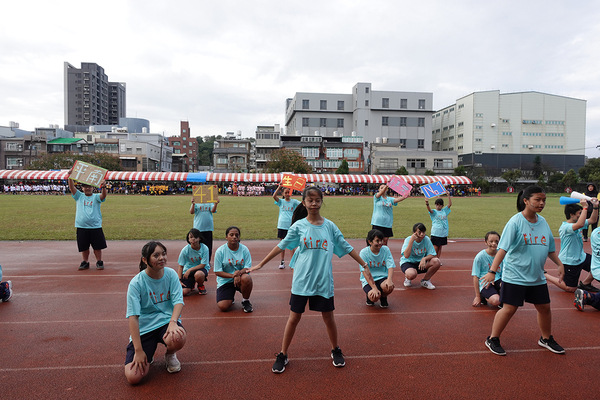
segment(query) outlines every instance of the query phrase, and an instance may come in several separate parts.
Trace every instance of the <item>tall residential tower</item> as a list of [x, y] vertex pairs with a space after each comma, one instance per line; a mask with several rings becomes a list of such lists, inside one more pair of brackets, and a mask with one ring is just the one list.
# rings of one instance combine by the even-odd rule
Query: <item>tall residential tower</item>
[[119, 118], [126, 118], [126, 83], [110, 82], [102, 67], [94, 63], [81, 63], [81, 68], [77, 68], [65, 61], [64, 66], [64, 114], [65, 126], [119, 125]]

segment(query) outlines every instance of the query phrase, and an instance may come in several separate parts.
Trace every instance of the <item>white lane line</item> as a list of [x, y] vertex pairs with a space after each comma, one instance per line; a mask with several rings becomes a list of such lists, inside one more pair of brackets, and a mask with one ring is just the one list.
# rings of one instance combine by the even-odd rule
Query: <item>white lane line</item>
[[[382, 312], [339, 313], [334, 314], [336, 318], [349, 317], [358, 317], [363, 316], [376, 317], [399, 316], [426, 315], [447, 314], [467, 314], [474, 313], [474, 310], [452, 310], [448, 311], [441, 310], [437, 311], [415, 311], [393, 312], [386, 311]], [[117, 319], [93, 320], [84, 320], [30, 321], [0, 321], [0, 325], [25, 324], [76, 324], [81, 323], [85, 324], [94, 323], [112, 323], [116, 322], [121, 323], [127, 322], [125, 317]], [[182, 317], [182, 322], [194, 320], [219, 320], [242, 319], [263, 319], [288, 318], [290, 314], [272, 315], [260, 315], [253, 313], [252, 317], [245, 314], [237, 316], [226, 316], [221, 317], [217, 316], [201, 317]], [[312, 313], [303, 315], [303, 318], [323, 318], [319, 313]], [[566, 307], [564, 308], [552, 308], [552, 311], [573, 311], [574, 307]], [[536, 312], [536, 308], [521, 308], [520, 312]], [[488, 310], [477, 311], [477, 313], [496, 313], [495, 309], [491, 308]]]
[[[475, 351], [463, 351], [431, 353], [417, 353], [370, 355], [344, 356], [348, 360], [367, 360], [380, 359], [403, 358], [437, 357], [460, 356], [479, 356], [483, 354], [490, 354], [489, 350], [479, 350]], [[56, 371], [71, 370], [124, 368], [124, 364], [110, 364], [108, 365], [59, 366], [46, 367], [10, 368], [0, 368], [0, 372], [4, 373], [15, 372], [25, 372]], [[269, 363], [273, 362], [273, 358], [265, 359], [233, 360], [188, 361], [182, 361], [182, 366], [191, 365], [205, 366], [208, 365], [232, 365], [256, 363]], [[522, 349], [510, 350], [508, 354], [517, 353], [529, 353], [544, 352], [548, 350], [541, 348], [532, 348], [530, 349]], [[290, 361], [315, 361], [330, 360], [330, 357], [301, 357], [297, 358], [290, 358]], [[565, 348], [566, 351], [595, 351], [600, 350], [600, 346], [592, 347], [577, 347]]]

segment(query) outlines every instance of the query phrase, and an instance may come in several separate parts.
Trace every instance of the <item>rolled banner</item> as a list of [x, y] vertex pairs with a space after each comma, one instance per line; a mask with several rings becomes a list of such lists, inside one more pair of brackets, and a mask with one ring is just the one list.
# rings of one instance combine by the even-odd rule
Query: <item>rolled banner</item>
[[578, 200], [584, 199], [588, 201], [589, 201], [593, 198], [591, 197], [586, 195], [575, 191], [573, 191], [570, 196], [571, 198], [580, 199]]
[[575, 204], [580, 203], [580, 200], [581, 199], [562, 196], [560, 198], [560, 205], [562, 205]]

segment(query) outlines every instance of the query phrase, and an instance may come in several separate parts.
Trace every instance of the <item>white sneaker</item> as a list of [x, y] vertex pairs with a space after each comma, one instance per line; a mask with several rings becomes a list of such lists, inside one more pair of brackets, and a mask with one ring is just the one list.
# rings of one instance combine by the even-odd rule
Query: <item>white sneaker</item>
[[436, 287], [429, 281], [431, 280], [421, 280], [421, 284], [420, 282], [421, 287], [426, 288], [430, 290], [434, 290]]
[[165, 359], [167, 371], [170, 373], [175, 373], [180, 371], [181, 369], [181, 364], [178, 360], [176, 356], [176, 353], [168, 354], [169, 353], [165, 354]]
[[285, 267], [285, 262], [283, 261], [282, 260], [278, 268], [280, 269], [284, 269]]
[[406, 278], [405, 278], [404, 282], [404, 286], [407, 287], [411, 287], [412, 285], [412, 284], [411, 280], [410, 280]]

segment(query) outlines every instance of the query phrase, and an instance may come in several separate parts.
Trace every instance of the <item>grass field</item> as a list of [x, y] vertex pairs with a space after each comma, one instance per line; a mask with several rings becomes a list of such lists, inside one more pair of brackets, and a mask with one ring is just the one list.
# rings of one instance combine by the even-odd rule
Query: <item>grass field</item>
[[[184, 239], [187, 232], [192, 226], [193, 216], [189, 213], [190, 197], [177, 195], [166, 196], [118, 195], [109, 195], [106, 202], [102, 204], [103, 227], [108, 240], [145, 240], [154, 239], [173, 240]], [[48, 196], [0, 195], [0, 218], [2, 225], [0, 232], [0, 240], [75, 240], [74, 216], [75, 212], [75, 203], [71, 196]], [[449, 216], [450, 238], [482, 238], [487, 231], [494, 230], [501, 232], [508, 219], [516, 213], [516, 195], [453, 198], [452, 212]], [[224, 231], [228, 226], [235, 225], [240, 227], [243, 239], [275, 239], [278, 210], [271, 197], [231, 197], [223, 196], [218, 207], [218, 211], [214, 216], [215, 228], [214, 239], [224, 239]], [[336, 196], [325, 198], [321, 212], [323, 216], [335, 222], [347, 238], [363, 238], [371, 227], [372, 197], [356, 197]], [[429, 232], [431, 224], [423, 198], [408, 198], [394, 208], [394, 238], [404, 238], [410, 234], [414, 223], [424, 222]], [[549, 195], [546, 207], [542, 213], [557, 236], [558, 227], [564, 219], [563, 208], [558, 201], [559, 195]]]

